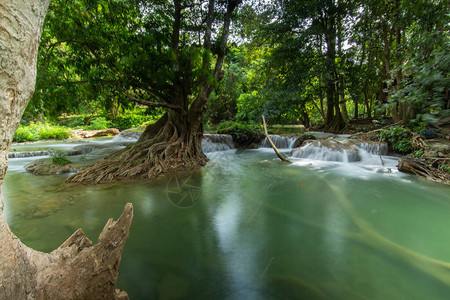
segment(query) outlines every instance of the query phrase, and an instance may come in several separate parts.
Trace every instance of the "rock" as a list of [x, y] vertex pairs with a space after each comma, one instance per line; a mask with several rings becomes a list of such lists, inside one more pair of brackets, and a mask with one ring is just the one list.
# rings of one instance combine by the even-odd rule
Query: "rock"
[[109, 129], [97, 130], [84, 130], [80, 129], [71, 131], [71, 135], [76, 138], [90, 138], [94, 137], [113, 136], [117, 135], [120, 133], [118, 129], [114, 128], [107, 128]]
[[66, 173], [74, 173], [79, 171], [86, 166], [80, 164], [74, 163], [69, 163], [64, 165], [56, 164], [52, 163], [52, 158], [44, 158], [46, 159], [41, 159], [31, 163], [25, 166], [26, 171], [32, 173], [36, 175], [54, 175]]
[[308, 134], [302, 134], [295, 140], [293, 148], [301, 147], [306, 140], [316, 140], [316, 137], [314, 135]]
[[423, 156], [426, 157], [444, 158], [449, 156], [450, 154], [450, 142], [446, 140], [442, 139], [436, 139], [434, 140], [428, 140], [426, 141], [427, 145], [425, 147]]
[[236, 135], [232, 133], [233, 142], [236, 148], [241, 149], [255, 149], [259, 148], [264, 138], [264, 135], [257, 133], [248, 134], [247, 136], [242, 136]]

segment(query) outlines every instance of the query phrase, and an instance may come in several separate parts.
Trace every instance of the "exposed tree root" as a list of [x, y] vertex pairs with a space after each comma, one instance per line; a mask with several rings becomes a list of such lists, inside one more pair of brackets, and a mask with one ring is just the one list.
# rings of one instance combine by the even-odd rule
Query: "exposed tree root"
[[432, 181], [433, 181], [450, 185], [450, 174], [433, 166], [435, 162], [449, 160], [445, 158], [437, 158], [421, 159], [405, 157], [399, 161], [398, 167], [399, 171], [411, 174], [422, 176]]
[[[205, 165], [208, 161], [201, 149], [201, 144], [202, 134], [196, 130], [186, 130], [178, 123], [172, 121], [165, 116], [158, 122], [148, 127], [136, 144], [131, 145], [124, 149], [110, 155], [103, 160], [69, 177], [65, 183], [100, 183], [109, 182], [123, 178], [140, 178], [145, 179], [154, 177], [175, 171], [198, 168]], [[188, 128], [187, 124], [184, 128]]]
[[386, 128], [398, 125], [402, 122], [401, 121], [399, 122], [398, 122], [391, 124], [385, 126], [368, 132], [359, 132], [352, 135], [351, 134], [351, 138], [363, 140], [374, 140], [374, 141], [379, 139], [379, 132]]

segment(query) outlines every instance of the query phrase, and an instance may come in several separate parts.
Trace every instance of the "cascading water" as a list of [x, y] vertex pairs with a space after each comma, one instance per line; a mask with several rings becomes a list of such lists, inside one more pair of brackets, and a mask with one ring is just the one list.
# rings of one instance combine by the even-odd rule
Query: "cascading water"
[[135, 131], [125, 130], [123, 131], [122, 131], [111, 140], [113, 142], [134, 142], [138, 140], [142, 134], [142, 131]]
[[11, 159], [16, 158], [24, 158], [42, 156], [50, 156], [55, 154], [56, 153], [60, 153], [66, 156], [74, 156], [93, 152], [96, 148], [95, 147], [82, 145], [82, 147], [77, 147], [76, 146], [74, 150], [60, 150], [59, 152], [52, 150], [47, 150], [29, 151], [9, 152], [7, 157]]
[[313, 140], [315, 141], [310, 141], [305, 145], [299, 148], [294, 149], [291, 154], [294, 157], [301, 158], [305, 158], [313, 160], [329, 161], [344, 162], [351, 162], [360, 161], [360, 158], [358, 154], [358, 148], [353, 144], [345, 143], [337, 141], [331, 140]]
[[8, 154], [8, 158], [23, 158], [39, 156], [48, 156], [52, 153], [49, 151], [26, 151], [24, 152], [9, 152]]
[[[291, 136], [290, 136], [289, 136], [269, 135], [269, 136], [277, 148], [282, 149], [292, 149], [294, 145], [296, 138]], [[271, 148], [271, 146], [267, 138], [265, 138], [261, 144], [262, 149], [263, 148]]]
[[388, 153], [388, 147], [387, 143], [386, 143], [365, 142], [361, 143], [356, 143], [355, 145], [359, 148], [366, 151], [371, 154], [378, 155], [387, 155]]
[[223, 134], [205, 134], [203, 135], [202, 146], [202, 151], [205, 153], [213, 152], [218, 151], [224, 151], [229, 150], [234, 148], [233, 140], [231, 135]]
[[292, 157], [303, 158], [313, 160], [325, 161], [344, 162], [344, 163], [351, 162], [367, 161], [368, 162], [380, 161], [378, 155], [386, 155], [388, 152], [387, 144], [381, 144], [368, 142], [360, 143], [353, 143], [349, 141], [338, 141], [329, 139], [327, 140], [319, 140], [309, 141], [303, 146], [299, 148], [295, 148], [291, 153]]

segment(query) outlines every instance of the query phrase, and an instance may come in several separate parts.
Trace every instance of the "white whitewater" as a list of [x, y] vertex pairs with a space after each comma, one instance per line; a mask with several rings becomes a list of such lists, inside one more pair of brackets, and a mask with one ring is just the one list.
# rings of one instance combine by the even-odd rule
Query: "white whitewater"
[[234, 149], [234, 145], [233, 140], [231, 135], [223, 134], [205, 134], [203, 135], [202, 144], [202, 152], [207, 153], [219, 151], [224, 151], [232, 149]]
[[381, 164], [381, 161], [379, 155], [386, 155], [388, 152], [388, 146], [384, 143], [380, 144], [376, 143], [366, 142], [339, 141], [331, 139], [325, 140], [317, 140], [309, 141], [303, 146], [299, 148], [295, 148], [290, 154], [294, 157], [318, 161], [339, 162], [347, 163], [356, 162], [363, 162]]
[[[296, 138], [291, 136], [290, 136], [289, 136], [269, 135], [275, 145], [278, 149], [292, 149], [294, 145]], [[261, 144], [262, 149], [263, 148], [271, 148], [271, 146], [267, 138], [265, 138]]]
[[361, 143], [356, 143], [355, 145], [359, 148], [364, 150], [370, 153], [370, 154], [379, 155], [379, 154], [383, 155], [387, 155], [389, 150], [388, 147], [387, 143], [366, 142], [365, 142]]
[[135, 142], [139, 139], [143, 132], [141, 131], [135, 131], [127, 130], [123, 130], [110, 141], [113, 142], [131, 142], [129, 143]]

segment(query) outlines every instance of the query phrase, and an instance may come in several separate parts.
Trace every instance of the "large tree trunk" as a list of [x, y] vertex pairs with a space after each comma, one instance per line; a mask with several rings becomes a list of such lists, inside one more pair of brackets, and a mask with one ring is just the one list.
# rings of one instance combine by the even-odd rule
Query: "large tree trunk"
[[4, 0], [0, 3], [0, 122], [0, 249], [0, 299], [127, 299], [127, 294], [115, 289], [122, 250], [129, 232], [133, 212], [132, 205], [128, 204], [119, 220], [115, 222], [109, 220], [101, 234], [96, 245], [91, 247], [92, 242], [79, 230], [57, 249], [48, 254], [32, 250], [24, 245], [10, 230], [3, 214], [4, 205], [1, 193], [3, 180], [6, 173], [8, 162], [8, 153], [14, 132], [17, 128], [24, 110], [34, 90], [35, 83], [37, 54], [42, 27], [50, 0], [30, 0], [26, 1]]
[[327, 59], [328, 75], [326, 78], [327, 113], [325, 123], [325, 131], [339, 133], [344, 129], [346, 125], [342, 116], [339, 105], [339, 100], [336, 89], [337, 76], [336, 67], [336, 23], [335, 8], [334, 4], [330, 4], [328, 20], [326, 26], [327, 33], [325, 35], [327, 47], [326, 55]]
[[194, 114], [190, 117], [185, 113], [170, 110], [156, 123], [147, 127], [138, 142], [120, 151], [114, 153], [103, 160], [69, 177], [66, 182], [69, 183], [101, 183], [113, 181], [122, 178], [137, 178], [148, 179], [175, 171], [196, 169], [206, 164], [207, 160], [201, 149], [202, 131], [202, 123], [198, 121], [198, 117], [202, 118], [202, 113]]

